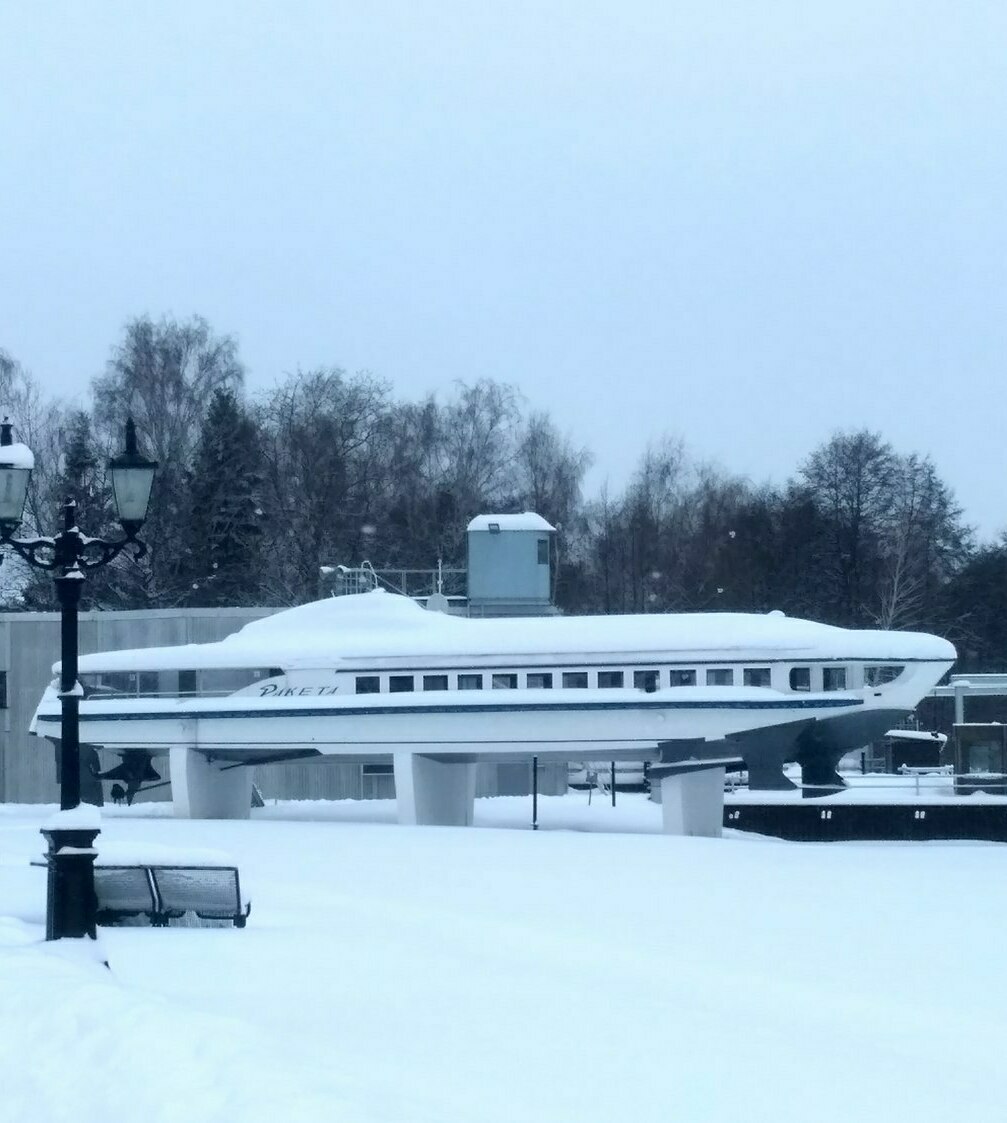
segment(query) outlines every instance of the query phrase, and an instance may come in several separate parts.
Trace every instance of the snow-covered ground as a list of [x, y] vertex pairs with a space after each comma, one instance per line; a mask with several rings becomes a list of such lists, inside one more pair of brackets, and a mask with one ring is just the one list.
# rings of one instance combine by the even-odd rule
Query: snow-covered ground
[[999, 956], [1007, 912], [1001, 887], [1007, 850], [994, 844], [794, 844], [735, 834], [716, 841], [659, 834], [660, 810], [642, 797], [620, 795], [617, 808], [582, 794], [540, 801], [542, 830], [531, 833], [527, 798], [477, 801], [478, 830], [398, 827], [391, 802], [268, 805], [247, 822], [174, 821], [166, 804], [106, 810], [99, 841], [217, 848], [235, 855], [254, 904], [247, 928], [103, 929], [97, 958], [77, 942], [43, 943], [44, 871], [29, 866], [51, 807], [0, 806], [0, 1121], [295, 1120], [518, 1123], [688, 1121], [991, 1120], [1003, 1115], [994, 1057], [1005, 1026], [1007, 981]]
[[[816, 796], [815, 803], [841, 804], [854, 802], [875, 804], [910, 803], [914, 805], [937, 805], [953, 803], [974, 806], [981, 803], [1002, 806], [1007, 812], [1007, 796], [978, 791], [967, 794], [956, 794], [954, 786], [954, 778], [949, 773], [932, 772], [920, 774], [847, 774], [843, 777], [848, 786], [843, 790], [824, 796]], [[799, 788], [780, 791], [749, 791], [746, 786], [725, 792], [725, 802], [729, 804], [800, 803], [805, 797]], [[801, 775], [798, 766], [788, 766], [784, 772], [794, 783], [801, 784]], [[997, 773], [988, 777], [999, 786], [1003, 779]], [[978, 782], [979, 776], [973, 773], [972, 780]]]

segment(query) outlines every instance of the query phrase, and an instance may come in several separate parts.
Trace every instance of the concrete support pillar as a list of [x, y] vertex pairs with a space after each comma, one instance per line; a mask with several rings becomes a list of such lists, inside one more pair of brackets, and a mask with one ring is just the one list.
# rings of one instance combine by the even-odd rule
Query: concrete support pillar
[[394, 753], [394, 771], [398, 818], [401, 824], [418, 825], [472, 826], [473, 820], [476, 774], [476, 764], [450, 762], [408, 752]]
[[712, 767], [673, 773], [661, 778], [661, 799], [664, 833], [669, 834], [709, 837], [721, 837], [723, 827], [725, 766]]
[[251, 767], [234, 767], [208, 762], [203, 754], [183, 746], [175, 746], [170, 749], [169, 764], [174, 813], [177, 818], [200, 819], [246, 819], [250, 817], [252, 780]]
[[954, 720], [955, 724], [965, 724], [965, 698], [969, 688], [969, 683], [965, 682], [956, 682], [954, 685], [954, 703], [955, 715]]

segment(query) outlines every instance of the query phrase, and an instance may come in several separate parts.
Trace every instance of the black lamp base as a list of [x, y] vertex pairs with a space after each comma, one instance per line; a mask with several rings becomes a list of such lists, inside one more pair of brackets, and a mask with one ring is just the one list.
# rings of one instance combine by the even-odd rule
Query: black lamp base
[[94, 882], [95, 840], [100, 831], [95, 828], [81, 829], [44, 829], [40, 831], [47, 840], [48, 848], [45, 856], [48, 869], [47, 886], [46, 939], [96, 937], [96, 923], [97, 901]]

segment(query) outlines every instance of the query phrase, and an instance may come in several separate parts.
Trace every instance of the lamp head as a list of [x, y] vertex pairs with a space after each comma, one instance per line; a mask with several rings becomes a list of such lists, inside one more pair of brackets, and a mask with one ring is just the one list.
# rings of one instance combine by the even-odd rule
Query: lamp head
[[127, 536], [134, 539], [145, 520], [154, 476], [157, 466], [157, 462], [146, 459], [139, 453], [134, 419], [128, 418], [125, 429], [125, 445], [123, 453], [109, 461], [109, 467], [116, 514]]
[[0, 538], [7, 539], [15, 533], [21, 521], [34, 462], [33, 452], [25, 445], [13, 442], [11, 421], [6, 416], [0, 426]]

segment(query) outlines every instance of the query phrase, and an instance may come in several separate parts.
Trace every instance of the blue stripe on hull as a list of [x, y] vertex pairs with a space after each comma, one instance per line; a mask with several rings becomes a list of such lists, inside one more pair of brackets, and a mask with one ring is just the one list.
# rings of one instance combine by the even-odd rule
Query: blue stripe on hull
[[[750, 701], [653, 701], [520, 704], [488, 704], [425, 706], [395, 706], [284, 708], [271, 709], [202, 711], [186, 710], [147, 712], [107, 712], [91, 713], [81, 710], [80, 721], [132, 721], [197, 719], [201, 720], [373, 716], [494, 713], [589, 712], [650, 709], [669, 710], [797, 710], [840, 708], [863, 705], [863, 699], [838, 698], [814, 700], [810, 699]], [[59, 715], [40, 715], [38, 721], [59, 721]]]

